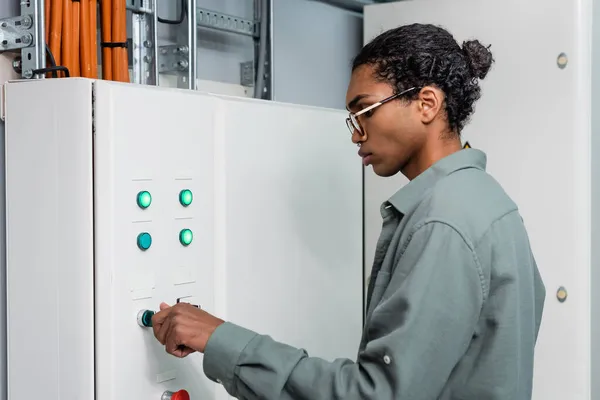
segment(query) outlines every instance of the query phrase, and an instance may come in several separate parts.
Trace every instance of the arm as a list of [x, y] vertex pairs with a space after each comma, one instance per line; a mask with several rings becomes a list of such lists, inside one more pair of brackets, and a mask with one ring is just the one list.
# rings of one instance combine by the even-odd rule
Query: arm
[[416, 229], [399, 263], [382, 300], [367, 321], [367, 334], [370, 340], [355, 362], [343, 359], [332, 362], [309, 356], [303, 350], [294, 348], [230, 323], [224, 323], [214, 331], [207, 343], [204, 358], [204, 372], [210, 379], [222, 383], [230, 395], [242, 399], [347, 399], [406, 399], [415, 400], [436, 398], [456, 364], [467, 349], [475, 330], [483, 300], [484, 292], [479, 264], [471, 248], [456, 230], [442, 222], [430, 222]]

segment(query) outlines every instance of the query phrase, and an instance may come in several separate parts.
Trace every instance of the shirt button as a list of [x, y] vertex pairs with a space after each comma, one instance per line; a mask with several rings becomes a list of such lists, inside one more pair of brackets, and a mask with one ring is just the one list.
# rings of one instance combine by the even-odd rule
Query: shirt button
[[387, 355], [386, 354], [383, 358], [384, 363], [389, 365], [391, 361], [390, 357]]

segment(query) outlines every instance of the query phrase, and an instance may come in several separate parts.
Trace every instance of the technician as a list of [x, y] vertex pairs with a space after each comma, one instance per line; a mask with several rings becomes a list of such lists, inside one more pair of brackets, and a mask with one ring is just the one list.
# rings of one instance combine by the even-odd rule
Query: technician
[[204, 374], [223, 385], [232, 396], [244, 399], [363, 399], [430, 400], [441, 399], [484, 400], [522, 400], [531, 398], [534, 351], [546, 292], [531, 251], [528, 236], [516, 205], [486, 170], [486, 156], [482, 151], [462, 148], [460, 135], [481, 92], [477, 82], [486, 76], [493, 61], [491, 52], [476, 40], [463, 43], [462, 49], [449, 32], [431, 25], [412, 24], [385, 32], [364, 47], [355, 60], [347, 95], [348, 118], [347, 123], [365, 165], [371, 165], [377, 175], [388, 177], [400, 172], [411, 181], [382, 205], [383, 228], [378, 244], [368, 290], [366, 323], [356, 361], [342, 359], [331, 362], [308, 356], [306, 352], [218, 318], [188, 304], [163, 305], [153, 318], [154, 334], [170, 354], [182, 358], [195, 351], [204, 352]]

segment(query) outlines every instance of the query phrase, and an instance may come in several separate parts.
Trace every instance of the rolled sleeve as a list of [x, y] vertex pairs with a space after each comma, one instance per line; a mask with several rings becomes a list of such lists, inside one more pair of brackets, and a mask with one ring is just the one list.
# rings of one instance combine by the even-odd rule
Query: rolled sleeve
[[367, 319], [365, 332], [368, 342], [356, 361], [341, 359], [330, 361], [308, 356], [305, 351], [275, 341], [268, 336], [257, 334], [231, 324], [224, 324], [216, 330], [207, 345], [204, 362], [207, 376], [221, 381], [230, 395], [243, 399], [304, 399], [308, 400], [357, 399], [397, 399], [423, 400], [437, 398], [452, 371], [466, 350], [474, 333], [483, 300], [482, 275], [472, 247], [457, 230], [442, 222], [424, 224], [416, 228], [401, 257], [382, 298]]
[[210, 379], [223, 385], [228, 392], [233, 389], [234, 379], [234, 372], [242, 353], [253, 338], [257, 336], [256, 333], [236, 325], [229, 322], [225, 322], [215, 329], [206, 345], [203, 360], [203, 367], [205, 375]]

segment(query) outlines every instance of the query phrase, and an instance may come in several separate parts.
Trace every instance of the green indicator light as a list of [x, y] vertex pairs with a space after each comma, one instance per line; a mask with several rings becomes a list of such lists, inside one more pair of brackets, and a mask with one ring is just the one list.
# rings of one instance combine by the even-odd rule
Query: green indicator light
[[193, 238], [193, 234], [191, 230], [189, 229], [184, 229], [180, 231], [179, 239], [182, 245], [187, 246], [192, 243]]
[[138, 193], [137, 198], [137, 203], [140, 208], [145, 209], [149, 207], [152, 201], [152, 199], [151, 194], [147, 191], [142, 191]]
[[146, 232], [145, 232], [138, 234], [137, 240], [137, 244], [140, 249], [144, 251], [150, 248], [150, 247], [152, 243], [152, 238], [150, 234]]
[[193, 197], [191, 190], [187, 189], [180, 191], [179, 198], [179, 200], [181, 204], [185, 207], [189, 206], [192, 203]]

